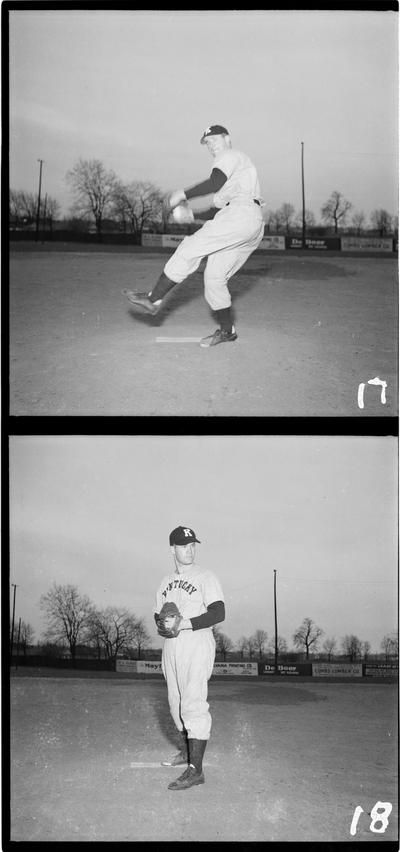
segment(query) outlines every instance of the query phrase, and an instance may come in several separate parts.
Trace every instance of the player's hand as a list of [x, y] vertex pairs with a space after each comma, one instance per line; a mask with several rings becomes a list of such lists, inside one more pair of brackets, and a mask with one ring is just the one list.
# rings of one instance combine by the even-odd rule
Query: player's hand
[[176, 190], [169, 196], [168, 201], [169, 207], [172, 209], [180, 204], [185, 201], [187, 201], [186, 196], [184, 190]]
[[165, 638], [176, 638], [181, 629], [182, 617], [179, 610], [174, 602], [169, 602], [164, 604], [157, 619], [157, 629], [159, 634]]

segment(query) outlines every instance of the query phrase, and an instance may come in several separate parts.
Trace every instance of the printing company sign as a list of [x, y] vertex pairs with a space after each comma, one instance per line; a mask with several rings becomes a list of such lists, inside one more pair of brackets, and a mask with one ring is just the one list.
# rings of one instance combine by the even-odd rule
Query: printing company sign
[[324, 664], [312, 663], [312, 675], [320, 677], [362, 677], [362, 664], [348, 664], [346, 663], [342, 664], [338, 663]]
[[276, 235], [274, 236], [264, 236], [259, 246], [258, 245], [258, 250], [285, 250], [285, 237]]
[[237, 662], [214, 662], [213, 675], [233, 675], [258, 676], [258, 664], [250, 662], [245, 663]]

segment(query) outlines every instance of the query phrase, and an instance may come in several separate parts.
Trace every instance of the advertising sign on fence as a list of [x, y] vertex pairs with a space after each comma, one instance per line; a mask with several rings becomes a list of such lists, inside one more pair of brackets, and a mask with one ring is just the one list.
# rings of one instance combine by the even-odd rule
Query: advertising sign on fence
[[171, 234], [162, 234], [162, 246], [167, 247], [176, 248], [179, 243], [182, 242], [186, 235], [184, 234], [179, 234], [175, 235]]
[[351, 237], [341, 237], [341, 246], [343, 251], [353, 250], [354, 251], [393, 251], [393, 238], [365, 237], [358, 237], [355, 236]]
[[[324, 238], [306, 238], [305, 243], [305, 248], [309, 250], [328, 250], [339, 251], [341, 247], [341, 242], [340, 238], [330, 237]], [[302, 249], [303, 245], [302, 238], [294, 237], [286, 237], [286, 249]]]
[[[311, 663], [297, 663], [295, 664], [278, 664], [277, 669], [277, 674], [284, 676], [297, 676], [301, 675], [306, 676], [311, 676], [312, 672]], [[260, 667], [260, 675], [275, 675], [275, 664], [265, 664]]]
[[312, 663], [312, 675], [320, 677], [362, 677], [362, 664], [340, 663]]
[[215, 662], [213, 669], [213, 675], [235, 675], [258, 676], [258, 664], [254, 662]]
[[259, 246], [258, 245], [258, 250], [285, 250], [285, 236], [271, 235], [273, 236], [264, 236]]
[[364, 668], [364, 672], [365, 676], [382, 677], [390, 676], [391, 677], [398, 677], [398, 666], [394, 665], [380, 664], [365, 664]]
[[137, 673], [158, 674], [162, 674], [161, 661], [153, 660], [117, 660], [116, 665], [116, 671], [124, 673], [132, 672]]
[[141, 241], [142, 247], [160, 247], [163, 245], [162, 240], [163, 235], [159, 234], [149, 233], [142, 233]]

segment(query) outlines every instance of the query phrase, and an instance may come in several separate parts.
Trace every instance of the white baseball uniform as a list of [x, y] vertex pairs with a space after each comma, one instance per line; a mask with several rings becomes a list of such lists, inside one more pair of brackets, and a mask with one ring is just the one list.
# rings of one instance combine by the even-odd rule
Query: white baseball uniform
[[204, 275], [205, 297], [212, 310], [218, 310], [230, 307], [231, 299], [227, 283], [232, 276], [244, 263], [261, 242], [264, 232], [264, 223], [261, 211], [259, 181], [255, 167], [247, 155], [238, 150], [230, 148], [224, 150], [214, 159], [213, 167], [223, 172], [227, 178], [221, 189], [213, 196], [214, 207], [220, 208], [218, 213], [195, 233], [184, 238], [164, 267], [164, 273], [172, 281], [179, 284], [189, 275], [196, 271], [204, 257], [208, 257]]
[[[167, 683], [169, 705], [172, 717], [178, 730], [186, 729], [189, 739], [209, 740], [211, 728], [211, 717], [207, 700], [208, 684], [213, 668], [215, 656], [215, 641], [211, 626], [202, 629], [192, 630], [181, 630], [176, 638], [165, 638], [162, 653], [162, 670]], [[186, 567], [182, 566], [180, 571], [164, 577], [157, 591], [155, 610], [159, 614], [164, 603], [174, 601], [184, 619], [193, 618], [207, 612], [207, 607], [216, 601], [225, 601], [219, 581], [211, 571], [201, 569], [195, 562]]]

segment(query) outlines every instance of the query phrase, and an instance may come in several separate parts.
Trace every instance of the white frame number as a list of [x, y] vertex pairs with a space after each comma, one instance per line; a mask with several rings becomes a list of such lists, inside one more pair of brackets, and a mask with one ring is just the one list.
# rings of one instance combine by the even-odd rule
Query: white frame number
[[[377, 801], [370, 813], [371, 818], [370, 829], [373, 833], [383, 834], [386, 830], [388, 826], [388, 818], [392, 810], [392, 804], [389, 802], [385, 802]], [[356, 834], [358, 821], [361, 815], [364, 811], [361, 806], [357, 806], [355, 809], [352, 820], [350, 829], [350, 833], [353, 837]], [[381, 824], [379, 828], [375, 828], [377, 823]]]

